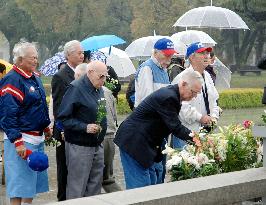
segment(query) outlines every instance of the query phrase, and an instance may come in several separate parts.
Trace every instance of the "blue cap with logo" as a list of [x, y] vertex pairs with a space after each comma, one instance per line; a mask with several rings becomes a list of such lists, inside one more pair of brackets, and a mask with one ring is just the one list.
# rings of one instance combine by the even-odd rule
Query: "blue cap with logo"
[[154, 45], [154, 49], [159, 50], [165, 54], [165, 55], [169, 56], [174, 54], [177, 53], [174, 49], [174, 44], [170, 39], [166, 38], [164, 38], [157, 40], [157, 41]]
[[34, 171], [38, 171], [40, 172], [46, 170], [49, 166], [48, 157], [45, 153], [36, 151], [33, 152], [28, 156], [27, 161], [30, 168]]
[[202, 43], [198, 42], [194, 43], [193, 43], [188, 46], [186, 54], [186, 58], [189, 58], [190, 55], [194, 53], [200, 53], [207, 50], [209, 52], [213, 51], [212, 50], [212, 48], [210, 47], [205, 47]]

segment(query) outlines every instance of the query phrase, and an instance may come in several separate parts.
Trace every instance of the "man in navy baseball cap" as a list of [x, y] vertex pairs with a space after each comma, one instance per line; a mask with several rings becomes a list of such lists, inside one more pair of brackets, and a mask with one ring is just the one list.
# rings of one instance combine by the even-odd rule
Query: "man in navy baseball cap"
[[156, 43], [155, 42], [154, 49], [161, 51], [164, 55], [169, 56], [174, 54], [177, 53], [174, 48], [174, 44], [171, 40], [166, 38], [161, 38], [163, 39], [159, 39]]
[[188, 46], [186, 54], [186, 58], [189, 58], [190, 55], [194, 53], [200, 53], [205, 51], [210, 52], [212, 51], [212, 48], [210, 47], [205, 47], [202, 43], [198, 42], [194, 43], [193, 43]]

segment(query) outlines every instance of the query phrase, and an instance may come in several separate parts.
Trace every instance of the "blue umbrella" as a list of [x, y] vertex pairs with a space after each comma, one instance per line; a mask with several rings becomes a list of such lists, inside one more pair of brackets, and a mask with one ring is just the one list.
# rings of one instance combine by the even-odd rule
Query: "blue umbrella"
[[82, 41], [81, 40], [81, 44], [84, 50], [86, 51], [90, 50], [91, 51], [99, 50], [98, 49], [107, 47], [117, 45], [127, 43], [122, 38], [118, 37], [115, 35], [102, 35], [98, 36], [93, 36], [86, 39]]
[[54, 75], [58, 70], [58, 65], [63, 62], [66, 62], [66, 60], [64, 56], [63, 52], [59, 52], [57, 53], [52, 57], [46, 60], [45, 60], [44, 64], [40, 67], [39, 71], [45, 75], [46, 76]]

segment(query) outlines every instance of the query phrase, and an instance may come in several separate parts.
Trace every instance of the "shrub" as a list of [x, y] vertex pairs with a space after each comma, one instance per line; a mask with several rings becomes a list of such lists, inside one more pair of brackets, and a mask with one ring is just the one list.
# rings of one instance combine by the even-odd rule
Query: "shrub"
[[224, 91], [220, 93], [219, 102], [219, 106], [224, 109], [232, 109], [243, 108], [258, 107], [262, 106], [261, 100], [263, 95], [263, 89], [249, 88], [242, 89], [238, 88], [240, 89], [232, 89]]
[[[223, 91], [218, 95], [220, 95], [219, 102], [219, 106], [223, 109], [236, 109], [243, 108], [260, 107], [264, 105], [261, 102], [261, 101], [263, 94], [263, 89], [255, 88], [239, 88], [237, 89], [232, 89]], [[131, 111], [128, 105], [125, 94], [121, 93], [118, 95], [118, 99], [117, 110], [118, 114], [121, 115], [129, 114]], [[51, 87], [50, 84], [44, 84], [44, 86], [46, 93], [46, 97], [50, 96], [51, 91]]]
[[128, 103], [126, 99], [126, 95], [124, 94], [119, 94], [118, 97], [117, 112], [120, 115], [128, 114], [132, 111], [131, 110], [129, 107]]

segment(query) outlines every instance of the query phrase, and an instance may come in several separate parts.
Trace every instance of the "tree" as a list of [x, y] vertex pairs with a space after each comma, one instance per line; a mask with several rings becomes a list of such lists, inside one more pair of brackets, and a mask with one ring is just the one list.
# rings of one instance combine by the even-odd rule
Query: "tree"
[[9, 42], [10, 48], [10, 56], [12, 59], [12, 50], [15, 44], [21, 40], [21, 38], [25, 38], [29, 41], [33, 41], [36, 40], [36, 36], [37, 34], [30, 17], [28, 14], [19, 8], [18, 7], [15, 1], [16, 0], [2, 0], [0, 4], [1, 11], [0, 14], [0, 29], [1, 31]]

